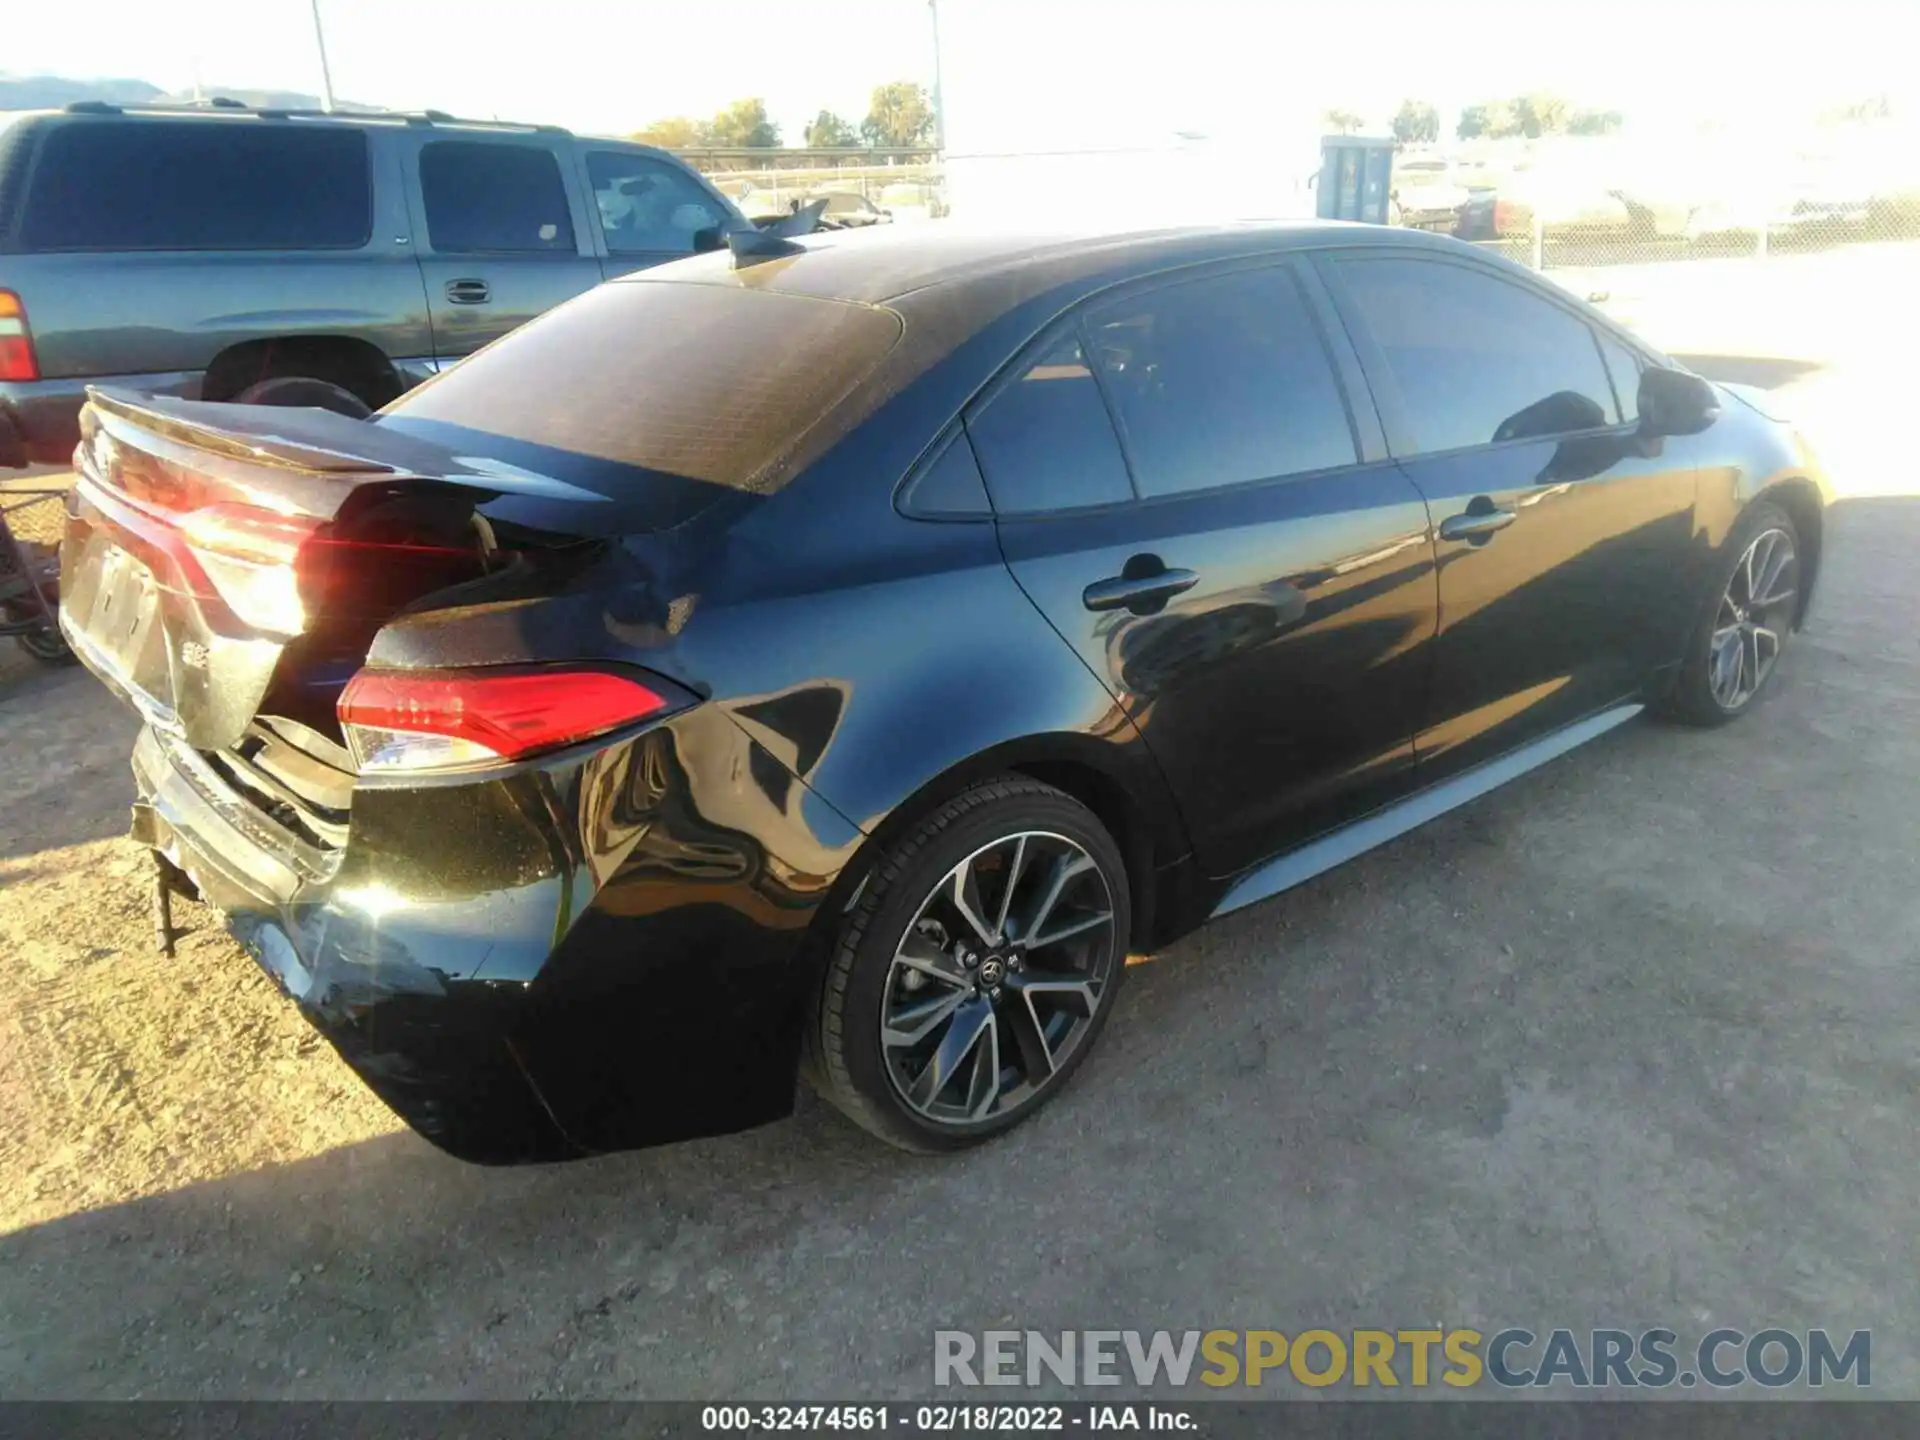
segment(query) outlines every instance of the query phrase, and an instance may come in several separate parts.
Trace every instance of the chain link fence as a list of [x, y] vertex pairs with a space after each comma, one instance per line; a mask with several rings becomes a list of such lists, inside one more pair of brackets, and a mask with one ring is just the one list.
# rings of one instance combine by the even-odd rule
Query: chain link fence
[[922, 148], [883, 150], [861, 148], [793, 150], [687, 149], [675, 153], [701, 171], [751, 219], [762, 222], [780, 217], [821, 196], [857, 196], [864, 204], [834, 209], [829, 224], [879, 223], [884, 219], [944, 218], [947, 210], [936, 152]]
[[[1766, 134], [1700, 133], [1486, 140], [1403, 148], [1394, 159], [1396, 222], [1455, 235], [1539, 269], [1802, 253], [1860, 244], [1920, 239], [1920, 125], [1888, 122], [1801, 126]], [[957, 217], [1036, 230], [1053, 226], [1314, 214], [1314, 142], [1283, 151], [1230, 148], [1219, 143], [1166, 150], [953, 156], [948, 165], [928, 152], [883, 156], [828, 152], [756, 166], [738, 154], [686, 153], [752, 216], [783, 213], [823, 193], [852, 193], [899, 220]]]
[[1397, 158], [1396, 185], [1412, 178], [1415, 197], [1426, 197], [1430, 216], [1434, 197], [1459, 197], [1452, 232], [1540, 269], [1813, 252], [1843, 246], [1920, 239], [1920, 134], [1891, 126], [1834, 127], [1750, 142], [1677, 138], [1666, 144], [1622, 144], [1572, 139], [1407, 153]]
[[43, 477], [0, 483], [0, 515], [15, 540], [21, 544], [57, 548], [60, 542], [64, 521], [64, 485], [55, 488]]

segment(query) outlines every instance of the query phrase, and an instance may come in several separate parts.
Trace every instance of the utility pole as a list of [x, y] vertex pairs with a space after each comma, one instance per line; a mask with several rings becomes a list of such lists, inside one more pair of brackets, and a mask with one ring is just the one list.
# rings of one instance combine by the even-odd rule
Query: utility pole
[[321, 70], [323, 108], [330, 113], [335, 109], [335, 103], [320, 11], [319, 0], [310, 0], [314, 32]]
[[945, 115], [939, 21], [939, 0], [928, 0], [933, 36], [934, 68], [933, 103], [936, 149], [940, 157], [944, 159], [946, 148]]

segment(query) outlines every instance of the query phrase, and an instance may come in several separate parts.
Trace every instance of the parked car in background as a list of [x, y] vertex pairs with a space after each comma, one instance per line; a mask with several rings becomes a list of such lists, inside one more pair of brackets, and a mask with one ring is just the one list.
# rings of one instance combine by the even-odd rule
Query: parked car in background
[[881, 192], [879, 200], [897, 219], [918, 212], [928, 218], [943, 218], [949, 213], [943, 185], [937, 180], [919, 180], [889, 183]]
[[797, 207], [796, 193], [791, 190], [784, 191], [750, 181], [721, 181], [721, 189], [731, 197], [737, 208], [750, 223], [762, 227], [791, 215]]
[[362, 416], [454, 361], [605, 278], [719, 246], [747, 221], [708, 181], [669, 153], [627, 142], [580, 138], [556, 128], [463, 121], [445, 115], [313, 114], [225, 105], [137, 108], [84, 101], [62, 111], [21, 114], [0, 130], [0, 465], [66, 462], [78, 437], [77, 415], [90, 383], [207, 400], [322, 407]]
[[80, 658], [141, 714], [133, 827], [165, 878], [202, 896], [370, 1086], [433, 1143], [477, 1161], [557, 1159], [739, 1128], [788, 1113], [801, 1074], [862, 1127], [905, 1149], [954, 1150], [1002, 1133], [1060, 1094], [1117, 1006], [1130, 956], [1307, 880], [1652, 708], [1702, 726], [1736, 721], [1761, 699], [1814, 591], [1827, 488], [1797, 435], [1739, 392], [1690, 374], [1552, 284], [1469, 245], [1402, 229], [1304, 222], [1090, 232], [1069, 241], [913, 227], [731, 248], [600, 286], [393, 404], [371, 422], [102, 392], [88, 409], [63, 544], [62, 624]]
[[1883, 178], [1842, 162], [1839, 157], [1802, 154], [1785, 163], [1754, 165], [1729, 178], [1721, 194], [1693, 208], [1685, 231], [1690, 241], [1703, 244], [1754, 243], [1764, 228], [1770, 242], [1808, 244], [1854, 238], [1864, 232], [1874, 214], [1875, 184]]
[[820, 220], [821, 229], [846, 229], [863, 228], [891, 222], [893, 218], [891, 212], [875, 204], [862, 193], [843, 190], [816, 190], [797, 203], [796, 209], [815, 201], [825, 201]]
[[1451, 163], [1442, 156], [1422, 153], [1402, 153], [1394, 157], [1390, 196], [1390, 214], [1394, 224], [1446, 234], [1456, 234], [1460, 226], [1461, 214], [1469, 199], [1469, 191], [1457, 181]]
[[1678, 239], [1685, 236], [1692, 207], [1666, 198], [1635, 193], [1604, 174], [1572, 165], [1557, 165], [1550, 160], [1508, 169], [1498, 181], [1493, 200], [1494, 229], [1499, 239], [1520, 239], [1531, 235], [1537, 222], [1545, 239], [1557, 241], [1588, 239]]

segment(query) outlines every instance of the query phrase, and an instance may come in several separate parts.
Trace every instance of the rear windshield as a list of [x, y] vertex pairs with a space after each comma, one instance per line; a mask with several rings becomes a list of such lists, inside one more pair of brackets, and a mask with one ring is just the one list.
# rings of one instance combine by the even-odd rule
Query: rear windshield
[[652, 529], [677, 525], [728, 490], [767, 493], [785, 480], [787, 462], [823, 429], [852, 423], [835, 409], [895, 346], [903, 330], [895, 312], [857, 304], [721, 285], [644, 280], [611, 283], [537, 319], [392, 404], [379, 422], [457, 450], [516, 465], [616, 497]]
[[365, 245], [371, 233], [370, 172], [365, 134], [348, 127], [251, 120], [89, 121], [53, 125], [46, 133], [33, 168], [20, 239], [25, 250], [157, 251], [161, 250], [348, 249]]

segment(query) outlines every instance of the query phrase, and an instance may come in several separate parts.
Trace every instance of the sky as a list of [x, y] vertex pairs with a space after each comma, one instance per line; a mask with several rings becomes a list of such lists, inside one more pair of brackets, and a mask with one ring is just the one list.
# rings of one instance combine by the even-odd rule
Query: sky
[[[1645, 126], [1712, 115], [1755, 126], [1875, 92], [1917, 96], [1908, 0], [1623, 0], [1586, 4], [1498, 0], [938, 0], [949, 145], [957, 153], [1163, 144], [1182, 132], [1245, 143], [1320, 131], [1319, 114], [1337, 104], [1382, 127], [1402, 95], [1430, 98], [1446, 113], [1479, 99], [1538, 89], [1625, 113]], [[739, 96], [761, 95], [790, 141], [823, 106], [858, 121], [875, 83], [934, 79], [934, 29], [928, 0], [320, 0], [336, 95], [368, 103], [561, 124], [586, 132], [625, 133], [665, 115], [708, 116]], [[0, 63], [6, 73], [141, 78], [171, 89], [223, 85], [320, 91], [309, 0], [85, 0], [83, 25], [52, 0], [6, 0]]]

